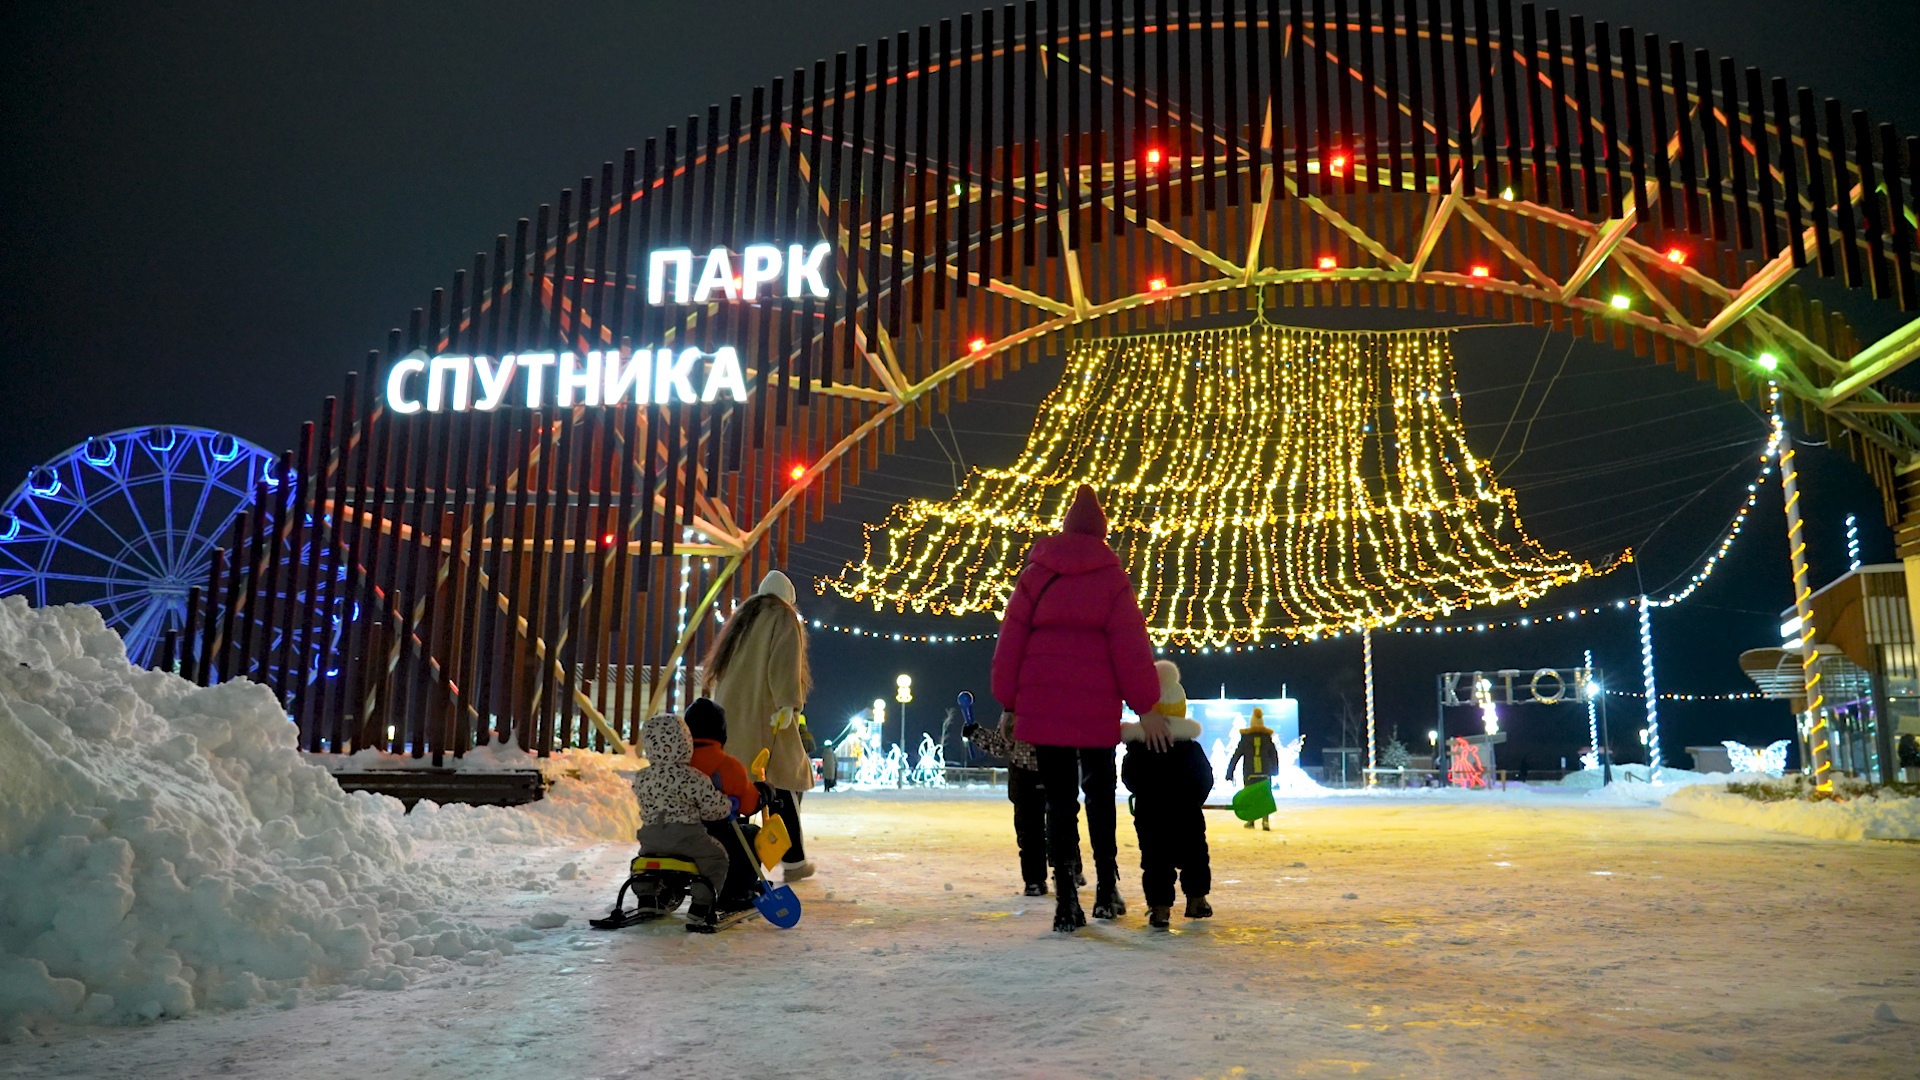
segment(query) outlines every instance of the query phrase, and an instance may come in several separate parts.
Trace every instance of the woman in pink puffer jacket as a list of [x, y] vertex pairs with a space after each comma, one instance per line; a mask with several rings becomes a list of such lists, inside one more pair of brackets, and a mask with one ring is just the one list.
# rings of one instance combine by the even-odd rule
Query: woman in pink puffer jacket
[[1069, 932], [1084, 924], [1071, 869], [1079, 863], [1078, 788], [1086, 795], [1089, 838], [1098, 879], [1093, 916], [1109, 920], [1125, 912], [1117, 884], [1115, 747], [1119, 744], [1122, 703], [1141, 716], [1149, 745], [1161, 750], [1169, 741], [1165, 721], [1152, 711], [1159, 698], [1159, 684], [1147, 631], [1131, 583], [1106, 540], [1107, 522], [1093, 490], [1083, 484], [1077, 491], [1060, 534], [1036, 540], [1008, 603], [992, 665], [992, 693], [1014, 717], [1014, 738], [1033, 744], [1047, 795], [1048, 858], [1054, 869], [1057, 903], [1054, 930]]

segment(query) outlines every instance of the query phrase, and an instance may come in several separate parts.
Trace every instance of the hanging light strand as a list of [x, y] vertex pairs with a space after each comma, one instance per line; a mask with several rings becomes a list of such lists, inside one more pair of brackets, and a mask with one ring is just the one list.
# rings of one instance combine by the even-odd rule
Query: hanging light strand
[[1522, 527], [1513, 493], [1467, 445], [1448, 338], [1443, 331], [1340, 333], [1255, 326], [1081, 342], [1073, 349], [1059, 386], [1046, 399], [1019, 459], [1005, 469], [971, 469], [954, 499], [909, 501], [867, 529], [865, 558], [817, 587], [881, 609], [953, 615], [1001, 611], [1032, 541], [1056, 531], [1077, 485], [1093, 485], [1105, 504], [1115, 550], [1136, 587], [1155, 644], [1210, 652], [1315, 640], [1507, 602], [1529, 603], [1555, 587], [1603, 573], [1631, 555], [1597, 566], [1542, 548]]

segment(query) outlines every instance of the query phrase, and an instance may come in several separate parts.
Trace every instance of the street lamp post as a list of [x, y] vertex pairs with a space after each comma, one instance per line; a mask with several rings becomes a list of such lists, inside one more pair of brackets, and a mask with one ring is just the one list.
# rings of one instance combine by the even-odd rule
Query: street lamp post
[[[907, 733], [906, 728], [906, 705], [913, 700], [911, 675], [901, 674], [896, 677], [896, 689], [895, 700], [902, 705], [900, 717], [901, 729], [901, 744], [903, 751], [902, 763], [904, 772], [905, 756], [904, 745]], [[903, 785], [904, 777], [898, 777], [896, 786]]]

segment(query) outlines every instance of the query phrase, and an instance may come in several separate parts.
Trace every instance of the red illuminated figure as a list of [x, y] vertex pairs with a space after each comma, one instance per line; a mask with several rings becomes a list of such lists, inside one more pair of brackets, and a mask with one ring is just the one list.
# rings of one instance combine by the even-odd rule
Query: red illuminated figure
[[1487, 788], [1485, 764], [1478, 747], [1461, 737], [1456, 737], [1450, 743], [1449, 752], [1451, 760], [1448, 777], [1450, 785], [1468, 788]]
[[1332, 270], [1337, 268], [1339, 264], [1337, 258], [1331, 255], [1324, 255], [1319, 257], [1317, 264], [1319, 270]]

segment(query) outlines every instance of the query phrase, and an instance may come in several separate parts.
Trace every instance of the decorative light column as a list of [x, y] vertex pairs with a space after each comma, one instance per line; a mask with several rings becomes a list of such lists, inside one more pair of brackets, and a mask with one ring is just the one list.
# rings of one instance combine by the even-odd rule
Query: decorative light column
[[1371, 628], [1362, 631], [1364, 676], [1365, 680], [1365, 703], [1367, 734], [1367, 758], [1368, 762], [1367, 787], [1376, 784], [1377, 752], [1375, 693]]
[[1598, 766], [1601, 750], [1597, 713], [1597, 704], [1598, 694], [1592, 689], [1592, 655], [1590, 650], [1584, 650], [1583, 655], [1583, 662], [1587, 675], [1587, 685], [1584, 692], [1589, 723], [1589, 744], [1595, 756], [1595, 762]]
[[[1809, 766], [1818, 791], [1829, 792], [1833, 789], [1831, 744], [1818, 656], [1808, 568], [1797, 481], [1797, 461], [1791, 438], [1781, 442], [1780, 470], [1786, 517], [1796, 614], [1800, 624], [1800, 645], [1808, 726], [1807, 739], [1811, 760]], [[1776, 408], [1775, 424], [1784, 425]]]
[[1664, 779], [1657, 711], [1657, 695], [1654, 670], [1650, 615], [1652, 604], [1647, 596], [1643, 595], [1638, 600], [1639, 628], [1645, 701], [1646, 725], [1645, 737], [1650, 757], [1649, 781], [1657, 783]]

